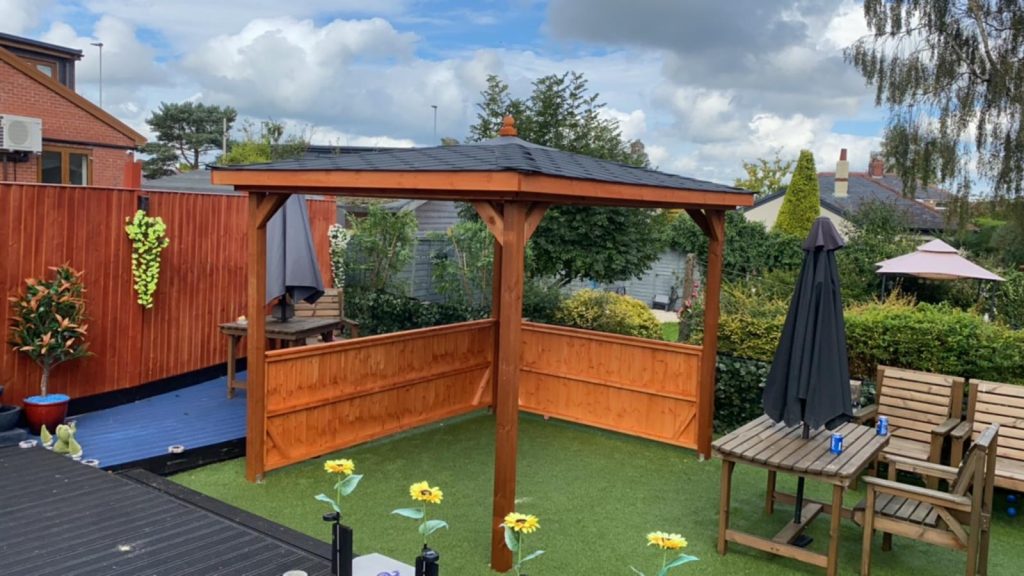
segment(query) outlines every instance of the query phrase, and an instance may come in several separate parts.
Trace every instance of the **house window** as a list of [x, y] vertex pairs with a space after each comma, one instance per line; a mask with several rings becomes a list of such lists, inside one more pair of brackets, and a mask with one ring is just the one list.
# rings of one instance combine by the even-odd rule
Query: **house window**
[[25, 60], [38, 71], [56, 80], [56, 63], [49, 61], [32, 58], [26, 58]]
[[91, 181], [91, 158], [88, 150], [68, 148], [45, 147], [39, 161], [39, 179], [40, 183], [81, 185], [88, 185]]

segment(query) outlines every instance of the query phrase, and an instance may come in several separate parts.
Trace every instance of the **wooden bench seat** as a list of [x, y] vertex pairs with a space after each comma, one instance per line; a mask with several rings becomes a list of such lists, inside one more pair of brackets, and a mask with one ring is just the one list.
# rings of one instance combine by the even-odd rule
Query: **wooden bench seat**
[[995, 486], [1009, 490], [1024, 491], [1024, 386], [972, 379], [967, 421], [953, 432], [954, 441], [953, 458], [958, 462], [963, 450], [963, 443], [969, 437], [975, 441], [991, 424], [1000, 424], [1000, 439], [997, 451], [995, 475]]
[[[888, 417], [891, 441], [879, 457], [880, 461], [887, 462], [890, 456], [905, 457], [939, 464], [945, 439], [961, 423], [964, 388], [964, 378], [879, 365], [877, 381], [877, 404], [863, 408], [860, 412], [865, 420], [872, 417], [884, 416]], [[889, 478], [894, 479], [898, 465], [889, 466]], [[929, 479], [929, 487], [935, 488], [934, 479]]]
[[295, 317], [329, 318], [340, 318], [343, 326], [349, 337], [353, 338], [358, 337], [359, 323], [343, 316], [343, 292], [335, 288], [328, 288], [321, 297], [315, 303], [311, 304], [301, 300], [295, 304]]

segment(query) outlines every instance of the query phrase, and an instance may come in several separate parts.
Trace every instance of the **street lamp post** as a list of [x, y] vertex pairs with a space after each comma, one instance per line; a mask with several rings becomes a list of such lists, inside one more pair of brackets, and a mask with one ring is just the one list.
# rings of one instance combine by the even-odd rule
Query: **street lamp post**
[[433, 145], [437, 145], [437, 113], [438, 107], [436, 104], [431, 106], [433, 110]]
[[100, 108], [103, 108], [103, 48], [104, 44], [100, 41], [101, 42], [92, 42], [91, 45], [98, 47], [99, 51], [99, 104]]

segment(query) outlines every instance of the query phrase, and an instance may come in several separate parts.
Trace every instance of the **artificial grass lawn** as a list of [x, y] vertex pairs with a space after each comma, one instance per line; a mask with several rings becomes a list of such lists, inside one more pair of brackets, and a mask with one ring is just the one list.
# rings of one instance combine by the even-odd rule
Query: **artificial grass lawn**
[[[661, 554], [645, 546], [645, 533], [655, 530], [678, 532], [690, 540], [687, 551], [701, 560], [673, 570], [672, 574], [740, 575], [823, 574], [823, 570], [732, 544], [724, 558], [716, 553], [720, 470], [719, 460], [700, 462], [693, 451], [532, 416], [521, 417], [518, 471], [518, 511], [539, 515], [541, 529], [527, 538], [527, 549], [543, 548], [547, 553], [527, 565], [530, 575], [628, 575], [630, 563], [652, 576]], [[411, 564], [421, 544], [414, 521], [388, 514], [395, 508], [412, 506], [407, 487], [423, 479], [444, 490], [444, 503], [430, 508], [430, 516], [445, 519], [452, 527], [430, 537], [430, 544], [440, 552], [444, 574], [460, 576], [488, 576], [493, 468], [494, 420], [490, 415], [476, 414], [330, 455], [354, 459], [364, 479], [352, 495], [344, 499], [344, 520], [355, 528], [356, 553], [379, 552]], [[324, 457], [268, 473], [262, 485], [245, 482], [243, 459], [212, 465], [172, 477], [178, 483], [313, 536], [329, 541], [329, 526], [320, 518], [329, 508], [312, 497], [319, 492], [329, 492], [333, 482], [322, 470]], [[880, 552], [880, 536], [875, 535], [874, 573], [912, 576], [962, 573], [965, 555], [896, 537], [893, 552]], [[764, 471], [739, 465], [734, 475], [732, 527], [770, 537], [791, 518], [792, 508], [779, 505], [773, 517], [763, 515]], [[1000, 495], [991, 544], [990, 575], [1016, 574], [1024, 561], [1020, 520], [1006, 517], [1004, 495]], [[843, 520], [840, 573], [858, 574], [862, 531], [851, 522]], [[828, 534], [828, 516], [820, 516], [807, 533], [816, 539], [811, 548], [824, 552]], [[808, 482], [808, 497], [830, 501], [831, 487]], [[796, 480], [780, 477], [780, 488], [792, 491]], [[847, 493], [848, 506], [863, 498], [863, 491]]]

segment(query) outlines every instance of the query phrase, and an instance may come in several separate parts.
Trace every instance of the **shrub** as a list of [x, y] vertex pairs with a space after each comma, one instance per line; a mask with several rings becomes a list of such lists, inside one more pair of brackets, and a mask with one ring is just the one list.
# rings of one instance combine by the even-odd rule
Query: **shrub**
[[661, 339], [661, 327], [655, 316], [644, 303], [634, 298], [609, 292], [593, 290], [581, 290], [564, 301], [555, 314], [554, 319], [556, 323], [567, 326], [652, 339]]
[[882, 364], [953, 375], [1006, 382], [1024, 382], [1024, 332], [1012, 330], [1004, 326], [986, 321], [980, 316], [943, 304], [914, 303], [904, 298], [866, 304], [849, 309], [845, 315], [851, 376], [873, 378], [877, 365]]
[[398, 286], [395, 277], [414, 258], [415, 236], [418, 225], [414, 211], [390, 212], [377, 205], [370, 205], [366, 217], [353, 219], [351, 237], [348, 244], [349, 256], [345, 262], [349, 272], [354, 275], [357, 284], [372, 291], [394, 290]]
[[481, 220], [459, 221], [445, 232], [431, 234], [432, 239], [444, 241], [444, 246], [431, 255], [432, 276], [436, 290], [450, 303], [467, 306], [484, 308], [490, 305], [492, 286], [494, 255], [494, 238]]
[[[721, 306], [718, 335], [718, 348], [720, 353], [727, 354], [742, 358], [771, 362], [779, 340], [789, 305], [788, 299], [766, 297], [750, 289], [748, 284], [724, 284], [722, 289]], [[694, 334], [690, 341], [698, 344], [703, 338], [701, 323], [697, 322], [694, 327]]]
[[547, 283], [540, 279], [527, 279], [524, 284], [523, 301], [523, 317], [532, 321], [544, 323], [554, 323], [556, 314], [565, 299], [564, 295], [558, 286]]
[[486, 317], [488, 311], [447, 304], [438, 304], [422, 301], [409, 297], [381, 291], [349, 290], [346, 294], [346, 314], [360, 323], [360, 333], [367, 335], [384, 334], [414, 329], [460, 322]]
[[867, 301], [873, 299], [881, 286], [881, 280], [877, 273], [877, 262], [913, 251], [920, 242], [910, 234], [905, 213], [892, 204], [881, 202], [867, 202], [850, 216], [851, 229], [844, 230], [847, 236], [846, 246], [837, 252], [837, 262], [839, 270], [843, 297], [846, 303]]
[[[726, 247], [723, 260], [723, 275], [730, 280], [762, 275], [774, 270], [799, 270], [803, 255], [799, 242], [791, 236], [775, 231], [769, 231], [763, 223], [746, 219], [744, 215], [735, 211], [726, 213]], [[686, 213], [678, 213], [672, 221], [669, 231], [669, 247], [683, 254], [694, 253], [700, 262], [706, 263], [708, 242], [707, 237]]]
[[769, 363], [722, 354], [719, 353], [716, 368], [715, 410], [714, 419], [714, 429], [716, 433], [726, 433], [758, 417], [763, 414], [762, 401], [762, 393], [770, 367]]
[[1024, 272], [1016, 271], [1002, 274], [1007, 281], [995, 285], [994, 306], [997, 320], [1015, 329], [1024, 329]]
[[820, 216], [820, 198], [819, 187], [813, 154], [808, 150], [802, 150], [794, 172], [786, 192], [773, 229], [802, 239], [807, 236], [815, 219]]

